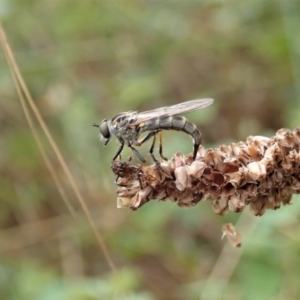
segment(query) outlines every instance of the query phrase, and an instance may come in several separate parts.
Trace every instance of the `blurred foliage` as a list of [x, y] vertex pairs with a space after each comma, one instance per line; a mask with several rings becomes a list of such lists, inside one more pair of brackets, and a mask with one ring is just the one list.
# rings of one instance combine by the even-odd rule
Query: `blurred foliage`
[[[240, 215], [230, 214], [221, 218], [213, 213], [209, 203], [200, 203], [194, 208], [184, 210], [172, 204], [153, 201], [135, 213], [117, 209], [113, 174], [110, 170], [110, 161], [118, 146], [112, 141], [105, 149], [97, 138], [98, 131], [90, 125], [123, 111], [132, 110], [141, 111], [200, 97], [211, 97], [216, 100], [213, 106], [190, 115], [190, 119], [200, 127], [203, 134], [203, 144], [208, 147], [245, 139], [248, 135], [272, 135], [278, 128], [299, 126], [300, 112], [299, 30], [300, 10], [299, 0], [273, 1], [167, 0], [89, 1], [1, 0], [0, 5], [1, 20], [25, 80], [73, 175], [117, 268], [117, 275], [111, 270], [52, 150], [41, 130], [37, 127], [52, 163], [76, 212], [76, 219], [72, 217], [50, 175], [36, 145], [23, 113], [4, 55], [0, 52], [0, 123], [1, 127], [0, 154], [0, 241], [0, 299], [125, 299], [125, 295], [130, 299], [201, 299], [240, 299], [300, 299], [299, 246], [300, 242], [299, 227], [300, 206], [295, 196], [292, 206], [269, 212], [258, 221], [248, 216], [249, 228], [255, 220], [258, 224], [252, 235], [243, 233], [245, 241], [241, 249], [234, 249], [227, 255], [231, 258], [242, 252], [234, 273], [228, 278], [214, 278], [207, 280], [220, 256], [224, 243], [221, 239], [221, 225], [226, 222], [236, 223]], [[165, 154], [169, 157], [176, 151], [191, 152], [192, 144], [185, 134], [166, 132], [165, 136]], [[229, 280], [228, 286], [221, 290], [223, 280]], [[146, 144], [142, 149], [148, 158]], [[126, 149], [123, 159], [130, 153]], [[226, 270], [227, 259], [222, 265]]]

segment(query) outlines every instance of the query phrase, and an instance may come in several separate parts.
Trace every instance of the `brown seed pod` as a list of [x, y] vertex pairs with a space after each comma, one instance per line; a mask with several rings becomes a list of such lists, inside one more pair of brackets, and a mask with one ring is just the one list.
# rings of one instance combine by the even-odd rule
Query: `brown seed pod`
[[222, 230], [223, 234], [222, 236], [222, 240], [226, 235], [226, 237], [233, 247], [241, 247], [242, 243], [241, 244], [242, 239], [242, 235], [241, 234], [231, 223], [226, 223], [228, 224], [223, 225]]

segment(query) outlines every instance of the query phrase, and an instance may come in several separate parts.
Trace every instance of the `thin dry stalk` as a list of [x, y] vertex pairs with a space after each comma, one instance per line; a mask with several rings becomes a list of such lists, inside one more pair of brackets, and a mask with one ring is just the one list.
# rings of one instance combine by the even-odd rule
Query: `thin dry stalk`
[[139, 167], [122, 162], [114, 161], [111, 169], [118, 177], [116, 182], [119, 187], [117, 191], [118, 199], [118, 207], [128, 207], [135, 210], [152, 199], [169, 200], [176, 202], [180, 207], [193, 206], [203, 199], [212, 201], [213, 210], [218, 214], [223, 215], [228, 211], [241, 212], [248, 204], [252, 213], [257, 216], [263, 215], [267, 209], [278, 209], [282, 205], [289, 204], [293, 194], [300, 194], [300, 156], [299, 152], [300, 142], [300, 127], [292, 131], [287, 129], [281, 129], [277, 131], [276, 135], [270, 138], [262, 136], [249, 136], [245, 142], [233, 143], [226, 145], [222, 145], [214, 149], [205, 149], [201, 146], [194, 162], [191, 155], [186, 156], [177, 152], [168, 162], [164, 162], [159, 166], [155, 164]]

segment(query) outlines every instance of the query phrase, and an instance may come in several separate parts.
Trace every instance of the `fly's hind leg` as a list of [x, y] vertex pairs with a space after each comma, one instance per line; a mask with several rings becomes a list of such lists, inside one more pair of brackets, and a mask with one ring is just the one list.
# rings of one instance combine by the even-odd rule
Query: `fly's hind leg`
[[155, 131], [152, 144], [149, 153], [150, 151], [150, 154], [154, 162], [158, 165], [160, 165], [159, 161], [156, 159], [153, 153], [154, 147], [155, 147], [156, 137], [156, 133]]
[[163, 134], [161, 130], [160, 132], [160, 138], [159, 149], [159, 153], [162, 159], [166, 161], [169, 160], [163, 155], [162, 150], [162, 136]]

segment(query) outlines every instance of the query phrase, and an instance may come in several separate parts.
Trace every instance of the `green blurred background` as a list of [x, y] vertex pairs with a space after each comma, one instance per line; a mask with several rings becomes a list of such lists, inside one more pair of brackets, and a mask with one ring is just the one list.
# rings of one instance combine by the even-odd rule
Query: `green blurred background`
[[[37, 126], [52, 163], [77, 214], [74, 219], [64, 203], [40, 154], [26, 120], [2, 51], [0, 55], [0, 118], [1, 125], [0, 154], [0, 299], [175, 299], [300, 299], [300, 293], [300, 222], [300, 207], [297, 196], [293, 198], [292, 205], [276, 211], [269, 211], [261, 218], [245, 215], [244, 227], [240, 228], [244, 237], [242, 248], [230, 250], [225, 256], [221, 254], [226, 241], [221, 240], [221, 226], [227, 222], [236, 223], [241, 215], [230, 213], [223, 217], [215, 215], [209, 202], [201, 202], [195, 207], [183, 210], [172, 203], [152, 201], [136, 212], [116, 208], [114, 176], [110, 169], [110, 161], [118, 146], [114, 139], [104, 148], [98, 137], [98, 130], [90, 125], [128, 109], [141, 111], [201, 97], [211, 97], [215, 99], [213, 106], [187, 116], [201, 128], [204, 147], [215, 147], [220, 144], [243, 140], [250, 135], [272, 136], [281, 127], [295, 128], [300, 125], [300, 2], [295, 0], [254, 0], [238, 1], [204, 0], [166, 1], [144, 0], [110, 1], [0, 0], [0, 16], [9, 41], [28, 87], [71, 171], [117, 268], [116, 274], [110, 269], [84, 213], [41, 129]], [[169, 157], [178, 150], [190, 154], [193, 145], [187, 135], [167, 132], [164, 136], [165, 155]], [[217, 277], [211, 272], [218, 262], [220, 271]], [[231, 274], [225, 273], [233, 264], [238, 264]], [[148, 143], [141, 151], [147, 156]], [[123, 159], [130, 153], [126, 149]]]

